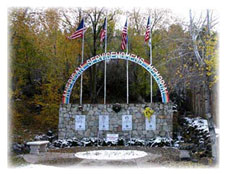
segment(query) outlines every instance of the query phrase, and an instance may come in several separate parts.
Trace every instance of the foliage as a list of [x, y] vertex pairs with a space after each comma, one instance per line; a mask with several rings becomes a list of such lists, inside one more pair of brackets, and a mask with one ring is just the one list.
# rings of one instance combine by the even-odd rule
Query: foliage
[[[57, 129], [59, 105], [66, 82], [74, 70], [81, 63], [81, 39], [71, 40], [65, 38], [75, 31], [81, 19], [82, 11], [85, 15], [85, 20], [88, 28], [85, 34], [84, 61], [85, 60], [97, 54], [104, 52], [104, 44], [100, 44], [99, 35], [106, 13], [108, 17], [108, 38], [107, 51], [120, 51], [121, 37], [122, 26], [118, 27], [119, 19], [123, 12], [119, 9], [92, 8], [82, 9], [78, 8], [74, 9], [67, 9], [57, 8], [47, 9], [13, 8], [9, 10], [9, 57], [10, 69], [9, 73], [10, 83], [10, 87], [9, 92], [12, 122], [16, 127], [31, 126], [35, 125], [38, 127], [46, 129], [51, 128]], [[151, 29], [152, 33], [153, 65], [157, 68], [167, 84], [169, 93], [175, 93], [180, 96], [181, 92], [194, 87], [199, 87], [205, 80], [203, 74], [205, 71], [210, 78], [210, 88], [217, 84], [218, 76], [216, 73], [217, 63], [217, 47], [218, 37], [215, 31], [209, 36], [202, 32], [202, 42], [198, 42], [198, 48], [203, 50], [207, 58], [205, 61], [206, 67], [201, 67], [194, 57], [192, 45], [189, 35], [182, 23], [170, 22], [172, 15], [168, 10], [148, 10], [144, 12], [138, 9], [135, 9], [127, 13], [129, 24], [128, 32], [129, 42], [129, 52], [137, 55], [149, 60], [149, 48], [144, 39], [147, 15], [151, 13], [152, 19], [152, 24]], [[126, 62], [121, 60], [112, 60], [107, 63], [107, 103], [126, 102]], [[83, 103], [89, 103], [94, 102], [99, 103], [103, 102], [104, 63], [98, 63], [95, 68], [90, 68], [83, 74]], [[138, 65], [134, 63], [129, 63], [130, 102], [134, 103], [141, 102], [149, 102], [150, 80], [150, 76], [148, 72]], [[78, 80], [72, 91], [71, 99], [71, 103], [79, 103], [80, 80]], [[154, 101], [160, 101], [160, 96], [157, 84], [153, 81], [153, 93]], [[203, 47], [203, 42], [207, 45]], [[91, 99], [95, 97], [96, 101]]]

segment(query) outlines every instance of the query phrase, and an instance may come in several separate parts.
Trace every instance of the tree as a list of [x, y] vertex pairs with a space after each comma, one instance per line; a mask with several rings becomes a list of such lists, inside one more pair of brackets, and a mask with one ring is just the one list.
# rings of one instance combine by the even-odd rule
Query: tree
[[[87, 17], [88, 21], [86, 22], [89, 22], [92, 29], [92, 35], [91, 56], [89, 57], [96, 56], [97, 54], [98, 48], [100, 47], [99, 36], [103, 22], [103, 21], [107, 14], [108, 22], [109, 24], [110, 22], [110, 21], [114, 20], [115, 15], [120, 11], [116, 9], [110, 12], [111, 11], [108, 11], [104, 8], [99, 9], [95, 7], [84, 11], [84, 12], [88, 18]], [[97, 74], [98, 74], [97, 70], [97, 66], [95, 63], [93, 66], [89, 68], [90, 78], [90, 82], [91, 92], [90, 90], [91, 101], [92, 103], [96, 103], [97, 101]]]
[[217, 145], [217, 141], [215, 131], [215, 125], [213, 120], [213, 116], [211, 110], [211, 105], [210, 100], [211, 96], [210, 89], [210, 83], [212, 83], [212, 75], [211, 71], [213, 66], [214, 66], [216, 55], [215, 53], [216, 45], [212, 43], [216, 40], [211, 36], [211, 30], [215, 21], [210, 20], [210, 13], [208, 9], [207, 12], [207, 16], [202, 21], [201, 17], [198, 22], [194, 22], [193, 19], [191, 9], [190, 11], [190, 34], [192, 41], [194, 54], [200, 67], [203, 68], [203, 76], [205, 80], [204, 86], [205, 92], [205, 114], [208, 121], [209, 126], [210, 138], [212, 146], [212, 152], [213, 160], [216, 161], [217, 159], [217, 154], [216, 150], [218, 146]]

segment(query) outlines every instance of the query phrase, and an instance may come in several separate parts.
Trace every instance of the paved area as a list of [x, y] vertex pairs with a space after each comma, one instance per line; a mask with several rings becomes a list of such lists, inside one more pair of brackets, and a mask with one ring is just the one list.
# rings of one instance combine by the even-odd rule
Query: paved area
[[48, 152], [44, 153], [39, 153], [38, 155], [32, 154], [25, 154], [23, 157], [25, 161], [29, 163], [34, 164], [42, 163], [48, 161], [62, 159], [71, 159], [75, 158], [74, 154], [72, 153], [61, 153], [51, 152]]
[[[184, 167], [182, 166], [189, 167], [206, 167], [206, 166], [196, 163], [189, 161], [181, 161], [179, 158], [180, 153], [178, 149], [170, 148], [159, 148], [155, 147], [151, 148], [141, 147], [100, 147], [102, 148], [96, 147], [75, 147], [77, 148], [72, 148], [53, 150], [45, 153], [41, 153], [37, 155], [27, 154], [23, 156], [26, 162], [33, 164], [40, 164], [59, 167], [99, 167], [103, 168], [106, 167], [130, 167], [135, 168], [158, 167]], [[125, 160], [96, 160], [76, 158], [75, 153], [77, 152], [81, 152], [93, 150], [102, 150], [106, 149], [109, 150], [111, 149], [116, 150], [124, 149], [122, 150], [137, 150], [146, 152], [148, 154], [145, 156], [140, 158]]]
[[49, 163], [51, 161], [60, 161], [64, 160], [68, 161], [70, 159], [72, 164], [72, 162], [73, 162], [72, 166], [81, 167], [100, 167], [98, 166], [105, 167], [113, 166], [128, 167], [139, 167], [148, 166], [150, 161], [154, 160], [157, 158], [161, 157], [163, 155], [157, 154], [147, 153], [147, 156], [135, 159], [123, 160], [99, 160], [81, 159], [76, 157], [75, 154], [71, 153], [60, 153], [52, 152], [48, 152], [46, 153], [40, 153], [39, 155], [35, 155], [29, 154], [24, 155], [24, 159], [29, 163], [34, 164], [42, 164]]

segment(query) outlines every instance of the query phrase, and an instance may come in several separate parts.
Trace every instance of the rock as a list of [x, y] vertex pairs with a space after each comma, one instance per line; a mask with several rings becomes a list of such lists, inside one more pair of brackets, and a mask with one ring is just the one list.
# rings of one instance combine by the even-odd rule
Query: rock
[[210, 158], [204, 157], [199, 160], [199, 161], [201, 164], [208, 165], [212, 163], [212, 160]]
[[118, 141], [117, 145], [118, 144], [120, 146], [124, 146], [125, 144], [125, 140], [123, 138], [119, 138]]
[[132, 139], [128, 141], [127, 144], [129, 146], [134, 146], [135, 145], [135, 141]]
[[137, 113], [135, 114], [136, 118], [139, 118], [144, 117], [141, 113]]
[[163, 129], [164, 131], [168, 131], [169, 129], [168, 130], [168, 125], [163, 125]]
[[73, 138], [72, 139], [71, 146], [80, 146], [81, 144], [77, 138], [75, 137]]
[[89, 113], [88, 114], [92, 116], [94, 113], [94, 111], [93, 110], [89, 110]]
[[81, 142], [83, 145], [84, 146], [91, 146], [92, 144], [91, 140], [88, 138], [83, 138], [81, 141]]
[[57, 137], [53, 135], [54, 136], [48, 136], [48, 141], [51, 142], [52, 142], [57, 139]]
[[109, 112], [112, 112], [112, 108], [107, 108], [108, 113]]
[[12, 150], [10, 150], [14, 153], [19, 154], [29, 153], [29, 146], [26, 145], [26, 142], [25, 144], [13, 143], [12, 146]]
[[152, 138], [155, 136], [154, 131], [148, 131], [147, 137]]
[[69, 142], [68, 142], [65, 140], [63, 140], [60, 147], [62, 148], [69, 147], [70, 146]]
[[90, 138], [92, 146], [98, 146], [99, 140], [98, 138]]
[[47, 136], [53, 136], [53, 133], [50, 129], [47, 133]]
[[182, 160], [191, 160], [191, 157], [189, 151], [185, 150], [180, 150], [179, 158]]
[[159, 135], [163, 137], [167, 134], [166, 133], [165, 131], [160, 131]]
[[55, 140], [53, 143], [54, 147], [56, 147], [60, 148], [62, 143], [62, 140]]
[[157, 117], [160, 119], [166, 119], [166, 116], [164, 115], [158, 115]]
[[35, 141], [44, 140], [48, 140], [48, 136], [44, 134], [40, 135], [36, 135], [34, 138]]
[[179, 149], [180, 148], [182, 150], [190, 150], [194, 148], [194, 144], [192, 143], [180, 143]]
[[103, 140], [102, 140], [100, 145], [103, 146], [107, 146], [107, 144], [104, 138]]
[[151, 147], [151, 145], [154, 143], [150, 140], [148, 141], [146, 141], [145, 145]]
[[136, 139], [135, 144], [137, 146], [144, 146], [145, 145], [145, 141], [144, 140]]

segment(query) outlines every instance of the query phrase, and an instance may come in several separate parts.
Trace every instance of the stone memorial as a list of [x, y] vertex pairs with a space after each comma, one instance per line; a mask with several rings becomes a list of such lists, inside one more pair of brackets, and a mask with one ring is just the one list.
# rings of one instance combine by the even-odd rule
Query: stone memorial
[[[76, 68], [69, 78], [65, 86], [62, 98], [62, 104], [60, 105], [59, 114], [58, 135], [60, 139], [78, 137], [76, 138], [93, 137], [105, 138], [107, 134], [117, 134], [123, 138], [153, 138], [157, 136], [168, 136], [172, 137], [172, 128], [173, 110], [172, 108], [173, 104], [169, 102], [169, 95], [166, 84], [163, 78], [155, 67], [143, 58], [140, 57], [134, 54], [121, 52], [108, 52], [92, 57]], [[78, 78], [82, 75], [83, 72], [93, 65], [107, 60], [114, 60], [119, 59], [132, 62], [138, 64], [148, 72], [149, 72], [157, 84], [161, 95], [162, 103], [131, 104], [118, 104], [120, 103], [112, 104], [82, 104], [82, 95], [80, 95], [80, 104], [70, 104], [70, 98], [73, 87]], [[143, 110], [147, 107], [151, 108], [154, 114], [150, 120], [146, 120]]]
[[[59, 111], [59, 118], [58, 131], [59, 139], [69, 138], [78, 137], [76, 138], [91, 137], [96, 137], [105, 138], [107, 134], [117, 134], [123, 138], [140, 138], [144, 139], [153, 138], [157, 136], [166, 136], [168, 132], [170, 137], [172, 137], [172, 135], [173, 103], [164, 104], [160, 103], [149, 103], [147, 104], [120, 104], [121, 110], [117, 113], [112, 109], [114, 104], [109, 104], [105, 105], [101, 104], [83, 104], [82, 111], [79, 107], [79, 104], [61, 104]], [[154, 114], [152, 115], [150, 120], [146, 120], [146, 118], [143, 113], [145, 106], [147, 106], [154, 110]], [[124, 124], [128, 126], [127, 128], [123, 128], [123, 116], [128, 115], [129, 112], [129, 123]], [[123, 130], [128, 128], [130, 130]], [[106, 117], [101, 117], [104, 115]]]

